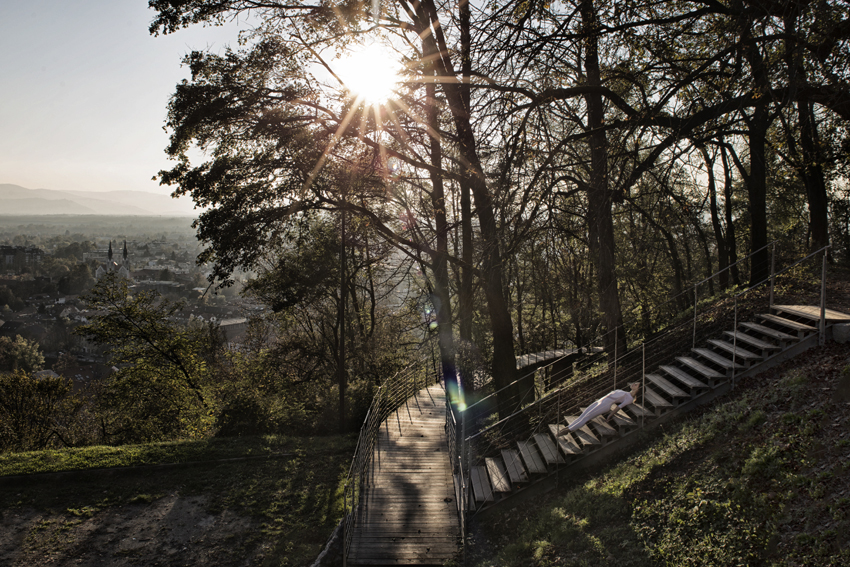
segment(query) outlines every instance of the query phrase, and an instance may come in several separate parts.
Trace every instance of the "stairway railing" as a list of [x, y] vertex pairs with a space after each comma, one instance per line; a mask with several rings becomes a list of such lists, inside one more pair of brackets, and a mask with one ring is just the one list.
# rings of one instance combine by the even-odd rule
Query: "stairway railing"
[[[773, 250], [770, 277], [743, 290], [736, 288], [694, 304], [694, 315], [682, 314], [662, 331], [633, 344], [629, 351], [608, 363], [600, 356], [588, 365], [575, 371], [571, 379], [560, 388], [545, 393], [537, 399], [518, 404], [519, 408], [510, 415], [493, 420], [497, 392], [480, 400], [461, 413], [463, 433], [456, 444], [454, 460], [459, 463], [462, 495], [459, 505], [465, 510], [464, 527], [475, 510], [470, 507], [470, 488], [468, 482], [470, 467], [479, 463], [484, 456], [493, 454], [517, 440], [529, 440], [534, 434], [543, 432], [548, 423], [562, 423], [564, 416], [579, 413], [580, 407], [613, 388], [625, 388], [627, 383], [639, 380], [645, 393], [647, 371], [674, 360], [676, 356], [687, 354], [693, 347], [730, 330], [737, 330], [738, 323], [759, 313], [767, 313], [776, 304], [819, 304], [821, 309], [820, 334], [822, 343], [825, 331], [825, 285], [826, 247], [795, 261], [779, 271], [775, 271], [775, 243], [771, 243]], [[733, 345], [732, 362], [732, 387], [735, 379], [737, 347]], [[695, 297], [700, 287], [708, 278], [694, 287]], [[641, 406], [646, 407], [642, 397]]]
[[387, 418], [416, 393], [427, 386], [435, 383], [434, 375], [429, 367], [431, 362], [422, 356], [380, 385], [373, 398], [361, 428], [350, 468], [344, 484], [343, 501], [344, 508], [343, 523], [343, 565], [346, 566], [352, 535], [360, 517], [362, 498], [371, 481], [373, 456], [376, 447], [381, 426]]
[[[766, 249], [771, 248], [771, 275], [776, 261], [777, 241], [773, 241], [723, 269], [703, 279], [645, 312], [626, 319], [623, 324], [629, 335], [639, 330], [638, 338], [633, 339], [627, 353], [615, 353], [608, 365], [603, 347], [612, 334], [616, 345], [620, 330], [615, 329], [601, 333], [580, 348], [587, 356], [568, 372], [559, 371], [560, 358], [522, 375], [509, 385], [491, 393], [468, 406], [463, 414], [469, 422], [479, 422], [488, 415], [497, 411], [496, 399], [502, 396], [517, 384], [532, 380], [538, 371], [550, 372], [552, 388], [547, 392], [555, 392], [560, 389], [559, 383], [582, 374], [597, 374], [602, 367], [607, 372], [611, 366], [610, 383], [614, 386], [629, 383], [619, 379], [623, 372], [621, 364], [628, 364], [628, 359], [645, 342], [649, 344], [673, 331], [678, 334], [692, 324], [691, 346], [695, 346], [698, 336], [699, 318], [707, 305], [711, 305], [725, 298], [731, 298], [740, 291], [740, 286], [735, 284], [730, 272], [737, 270], [746, 273], [753, 257]], [[534, 396], [546, 397], [547, 391], [539, 384], [536, 389], [520, 389], [522, 397], [517, 400], [509, 399], [507, 405], [514, 407], [522, 407], [535, 401]]]

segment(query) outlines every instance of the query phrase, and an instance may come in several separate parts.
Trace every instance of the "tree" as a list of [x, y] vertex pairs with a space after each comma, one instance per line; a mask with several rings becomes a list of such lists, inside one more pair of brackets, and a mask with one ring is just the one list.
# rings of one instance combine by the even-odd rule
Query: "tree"
[[50, 446], [69, 446], [75, 441], [72, 432], [75, 418], [83, 405], [78, 398], [71, 394], [72, 384], [69, 379], [55, 376], [36, 378], [23, 370], [16, 370], [12, 372], [0, 372], [0, 451], [23, 451], [40, 450]]
[[[259, 22], [241, 48], [221, 56], [193, 52], [186, 60], [193, 78], [179, 85], [169, 106], [170, 154], [178, 163], [160, 179], [207, 208], [196, 225], [218, 279], [225, 282], [237, 266], [252, 267], [268, 242], [278, 247], [281, 226], [303, 211], [330, 211], [370, 222], [382, 239], [421, 262], [440, 308], [442, 360], [452, 360], [453, 324], [458, 324], [460, 338], [488, 346], [501, 413], [513, 411], [527, 393], [515, 384], [514, 338], [526, 345], [524, 300], [533, 289], [551, 325], [565, 327], [553, 316], [558, 302], [589, 301], [600, 309], [571, 309], [576, 340], [598, 325], [599, 310], [607, 332], [623, 328], [623, 311], [647, 309], [648, 285], [635, 286], [635, 297], [627, 297], [620, 265], [621, 232], [652, 230], [669, 266], [672, 289], [683, 289], [688, 278], [711, 271], [710, 233], [723, 240], [724, 258], [732, 265], [738, 251], [732, 209], [746, 205], [753, 249], [767, 242], [771, 167], [765, 145], [778, 111], [801, 97], [844, 118], [850, 116], [847, 70], [837, 61], [846, 48], [848, 29], [837, 18], [840, 3], [826, 2], [804, 26], [817, 31], [817, 41], [802, 49], [807, 76], [823, 80], [783, 86], [781, 4], [741, 2], [632, 2], [608, 5], [592, 1], [493, 3], [471, 9], [469, 3], [397, 2], [283, 2], [151, 0], [157, 14], [150, 31], [168, 33], [191, 24], [217, 22], [250, 12]], [[310, 77], [311, 64], [331, 69], [327, 55], [349, 48], [362, 37], [385, 42], [406, 57], [405, 83], [394, 102], [373, 106]], [[701, 197], [681, 192], [679, 162], [699, 153], [709, 147], [724, 167], [725, 230], [706, 230]], [[524, 247], [539, 251], [568, 238], [571, 282], [596, 281], [595, 292], [566, 292], [561, 299], [530, 284], [531, 272], [509, 259]], [[188, 151], [194, 144], [207, 151], [207, 162], [190, 164]], [[619, 330], [618, 341], [607, 340], [609, 354], [624, 350], [626, 335]], [[749, 199], [733, 198], [732, 187], [741, 179]], [[751, 279], [760, 280], [766, 255], [762, 251]], [[650, 217], [657, 209], [666, 212], [664, 223]], [[522, 282], [510, 290], [508, 271]], [[713, 229], [722, 228], [716, 202]], [[665, 190], [661, 197], [651, 191], [656, 183]], [[582, 218], [583, 229], [564, 218]]]
[[27, 340], [18, 334], [14, 340], [8, 337], [0, 337], [0, 370], [11, 371], [21, 371], [26, 373], [30, 373], [42, 369], [44, 364], [44, 358], [40, 350], [37, 342]]
[[218, 348], [219, 335], [215, 326], [183, 326], [172, 319], [183, 306], [162, 298], [155, 292], [146, 292], [130, 295], [127, 281], [113, 273], [105, 275], [85, 298], [89, 308], [104, 313], [74, 331], [94, 343], [107, 347], [107, 355], [115, 370], [105, 381], [97, 396], [98, 409], [101, 416], [103, 437], [110, 442], [142, 442], [174, 438], [180, 436], [196, 437], [207, 435], [214, 421], [209, 368]]

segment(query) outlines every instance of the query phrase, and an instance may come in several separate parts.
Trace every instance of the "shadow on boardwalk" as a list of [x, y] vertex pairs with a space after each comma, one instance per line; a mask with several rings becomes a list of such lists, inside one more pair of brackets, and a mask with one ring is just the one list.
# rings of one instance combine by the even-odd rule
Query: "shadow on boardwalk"
[[436, 385], [420, 391], [397, 410], [382, 424], [371, 470], [352, 539], [348, 565], [442, 565], [444, 561], [455, 557], [458, 551], [459, 525], [451, 468], [445, 432], [445, 394], [441, 386]]

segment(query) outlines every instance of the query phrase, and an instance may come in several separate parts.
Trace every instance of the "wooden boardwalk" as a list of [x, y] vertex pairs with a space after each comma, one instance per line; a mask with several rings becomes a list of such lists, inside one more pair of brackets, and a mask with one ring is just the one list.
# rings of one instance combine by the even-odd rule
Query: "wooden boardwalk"
[[370, 475], [352, 537], [347, 565], [439, 565], [456, 555], [459, 549], [459, 521], [445, 431], [445, 392], [439, 384], [420, 391], [383, 423]]

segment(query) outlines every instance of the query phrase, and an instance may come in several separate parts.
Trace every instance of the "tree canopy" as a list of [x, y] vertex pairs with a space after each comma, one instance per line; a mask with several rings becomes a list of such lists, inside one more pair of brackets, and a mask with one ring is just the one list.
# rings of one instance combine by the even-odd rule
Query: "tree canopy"
[[[732, 264], [746, 252], [755, 252], [748, 278], [760, 282], [768, 269], [766, 244], [781, 235], [796, 249], [817, 249], [829, 243], [829, 203], [840, 203], [846, 165], [846, 123], [850, 113], [847, 7], [838, 0], [779, 2], [743, 0], [603, 3], [591, 0], [472, 3], [330, 1], [151, 0], [153, 34], [250, 15], [257, 25], [243, 33], [242, 44], [219, 55], [195, 51], [185, 58], [192, 77], [178, 85], [169, 105], [170, 155], [177, 163], [159, 178], [206, 208], [196, 225], [216, 278], [226, 282], [235, 268], [257, 268], [269, 249], [286, 249], [292, 226], [307, 214], [334, 215], [344, 211], [421, 268], [436, 307], [444, 374], [451, 375], [456, 343], [475, 345], [488, 365], [504, 413], [527, 401], [531, 391], [515, 381], [517, 345], [524, 350], [583, 344], [598, 331], [605, 331], [608, 352], [626, 348], [629, 313], [644, 313], [697, 278]], [[394, 96], [372, 105], [340, 83], [336, 56], [366, 43], [378, 43], [404, 64]], [[295, 293], [313, 271], [304, 268], [302, 282], [279, 271], [281, 295]], [[200, 162], [191, 159], [194, 146], [206, 152]], [[796, 204], [807, 206], [807, 219]]]

